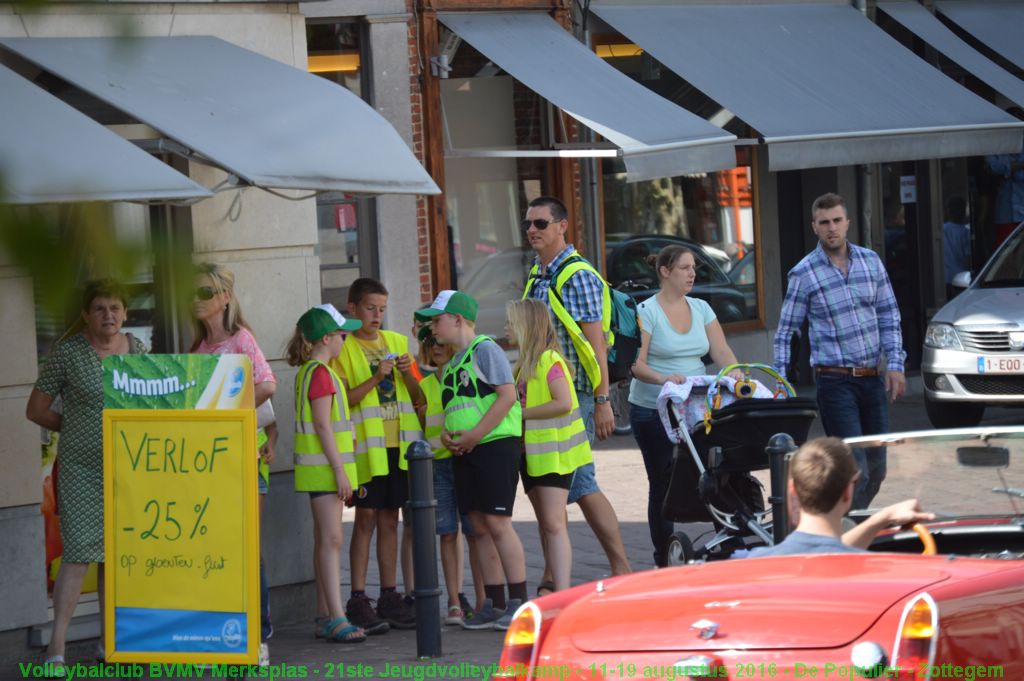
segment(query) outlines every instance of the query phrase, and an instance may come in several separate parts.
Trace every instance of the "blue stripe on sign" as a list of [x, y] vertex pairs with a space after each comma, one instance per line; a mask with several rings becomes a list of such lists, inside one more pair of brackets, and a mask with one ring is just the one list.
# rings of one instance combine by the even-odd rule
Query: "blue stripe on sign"
[[134, 608], [115, 608], [115, 632], [116, 648], [121, 651], [144, 652], [245, 652], [247, 642], [246, 613]]

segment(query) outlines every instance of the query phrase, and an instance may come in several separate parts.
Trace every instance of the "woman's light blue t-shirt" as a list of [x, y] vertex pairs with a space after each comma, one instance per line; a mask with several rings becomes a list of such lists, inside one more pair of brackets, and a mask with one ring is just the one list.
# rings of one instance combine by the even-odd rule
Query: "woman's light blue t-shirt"
[[[687, 333], [680, 333], [674, 329], [655, 295], [638, 305], [638, 316], [643, 330], [651, 335], [647, 356], [647, 365], [656, 372], [667, 375], [675, 373], [690, 376], [704, 375], [706, 370], [701, 358], [709, 352], [710, 345], [705, 326], [716, 319], [715, 313], [707, 302], [698, 298], [687, 297], [691, 312], [691, 327]], [[629, 402], [639, 406], [654, 409], [662, 386], [643, 382], [634, 378], [630, 384]]]

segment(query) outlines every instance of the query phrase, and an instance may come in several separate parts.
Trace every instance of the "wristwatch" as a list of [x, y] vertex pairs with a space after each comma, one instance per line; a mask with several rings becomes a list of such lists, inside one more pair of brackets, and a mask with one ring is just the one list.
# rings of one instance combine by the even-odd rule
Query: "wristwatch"
[[603, 404], [609, 401], [609, 395], [595, 395], [594, 400], [596, 404]]

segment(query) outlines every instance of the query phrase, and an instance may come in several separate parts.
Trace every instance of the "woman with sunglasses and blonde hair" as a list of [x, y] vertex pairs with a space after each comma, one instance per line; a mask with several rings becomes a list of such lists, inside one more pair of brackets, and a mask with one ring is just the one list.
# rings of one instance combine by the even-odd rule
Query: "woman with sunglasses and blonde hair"
[[[261, 517], [266, 495], [269, 490], [269, 467], [273, 461], [277, 430], [269, 400], [276, 390], [276, 379], [248, 324], [245, 320], [234, 291], [235, 277], [230, 270], [214, 263], [203, 263], [197, 266], [193, 308], [193, 342], [189, 352], [200, 354], [245, 354], [251, 361], [258, 423], [261, 427], [257, 437], [260, 459], [258, 482]], [[266, 641], [272, 634], [264, 566], [261, 557], [260, 564], [261, 643], [258, 662], [262, 666], [269, 665], [269, 651]]]

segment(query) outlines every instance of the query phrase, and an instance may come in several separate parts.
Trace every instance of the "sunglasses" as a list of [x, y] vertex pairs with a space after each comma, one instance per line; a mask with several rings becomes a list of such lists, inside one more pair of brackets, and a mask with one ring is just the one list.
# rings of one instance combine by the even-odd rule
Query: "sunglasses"
[[551, 220], [536, 218], [538, 219], [526, 219], [521, 222], [521, 230], [526, 231], [532, 226], [538, 230], [545, 230], [549, 225], [549, 224], [561, 222], [561, 220]]
[[194, 294], [196, 299], [202, 301], [207, 301], [212, 299], [218, 293], [213, 287], [207, 286], [197, 287]]

